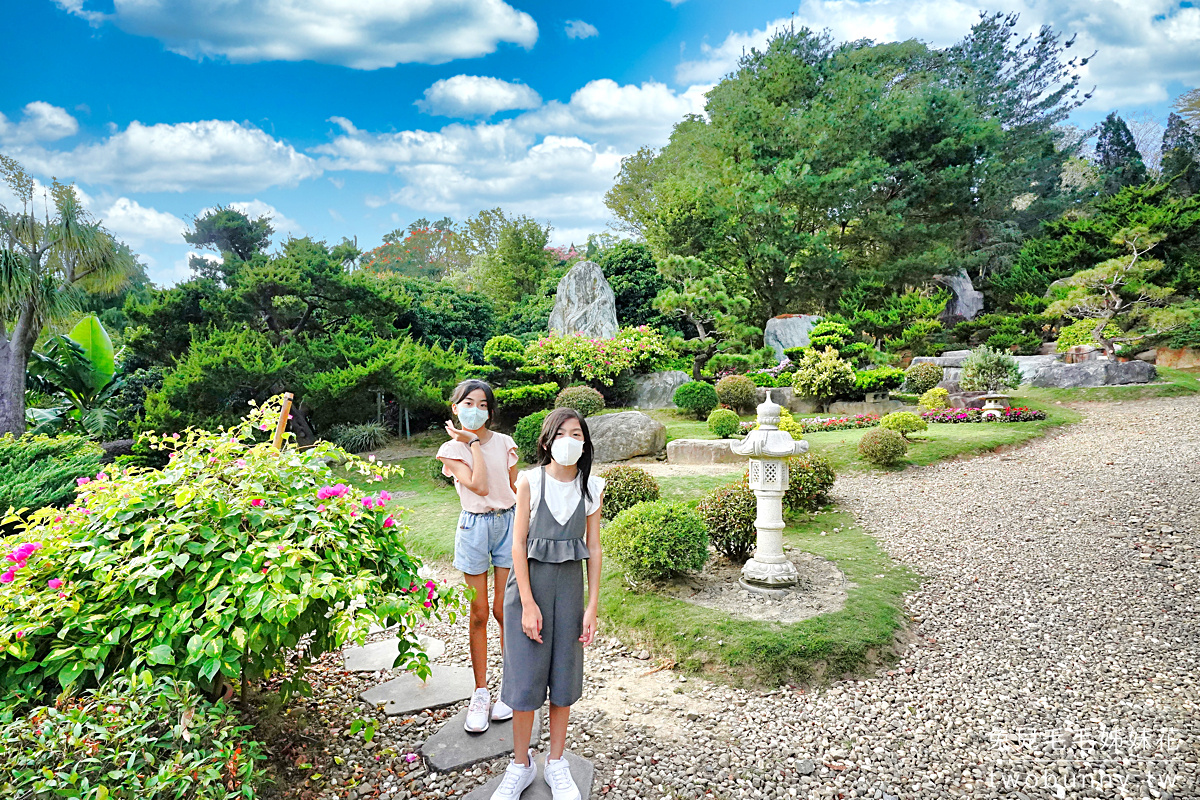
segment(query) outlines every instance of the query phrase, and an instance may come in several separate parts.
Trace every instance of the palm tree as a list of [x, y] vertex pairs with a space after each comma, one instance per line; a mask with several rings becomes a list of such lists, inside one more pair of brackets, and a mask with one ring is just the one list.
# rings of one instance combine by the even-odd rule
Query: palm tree
[[0, 174], [23, 207], [15, 212], [0, 206], [0, 437], [9, 432], [19, 436], [25, 431], [25, 392], [26, 370], [33, 348], [45, 325], [77, 314], [81, 299], [88, 294], [111, 294], [120, 290], [136, 272], [137, 264], [127, 247], [122, 246], [84, 211], [73, 186], [55, 181], [43, 198], [43, 213], [40, 219], [35, 204], [34, 180], [15, 160], [0, 154]]

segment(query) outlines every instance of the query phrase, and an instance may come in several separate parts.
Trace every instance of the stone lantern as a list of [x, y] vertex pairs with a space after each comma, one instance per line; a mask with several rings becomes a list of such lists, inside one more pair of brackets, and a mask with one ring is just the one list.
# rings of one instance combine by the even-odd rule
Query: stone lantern
[[749, 433], [743, 441], [731, 445], [731, 451], [749, 457], [749, 486], [757, 498], [756, 534], [757, 544], [755, 555], [745, 565], [742, 572], [742, 584], [749, 588], [784, 588], [798, 583], [798, 571], [783, 551], [782, 531], [784, 527], [782, 499], [788, 485], [787, 458], [808, 451], [808, 442], [794, 440], [789, 432], [778, 430], [782, 408], [773, 401], [769, 398], [757, 408], [759, 427]]

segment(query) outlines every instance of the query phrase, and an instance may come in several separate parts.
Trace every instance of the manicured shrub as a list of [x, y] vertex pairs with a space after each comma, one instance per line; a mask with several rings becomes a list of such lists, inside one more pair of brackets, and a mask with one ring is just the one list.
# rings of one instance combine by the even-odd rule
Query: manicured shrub
[[943, 379], [943, 368], [934, 363], [926, 362], [918, 362], [910, 366], [905, 372], [904, 389], [915, 394], [921, 394], [937, 386]]
[[855, 371], [850, 363], [840, 358], [838, 352], [832, 348], [826, 348], [820, 352], [810, 350], [806, 351], [796, 369], [793, 379], [793, 388], [799, 394], [826, 403], [852, 390], [855, 384]]
[[712, 411], [708, 418], [708, 428], [715, 435], [722, 439], [729, 438], [740, 431], [740, 420], [737, 414], [728, 409], [720, 408]]
[[756, 386], [751, 379], [743, 375], [731, 375], [723, 378], [717, 383], [715, 388], [720, 403], [738, 411], [748, 410], [754, 408], [756, 404]]
[[859, 455], [868, 462], [877, 466], [887, 466], [895, 463], [905, 456], [907, 448], [906, 440], [895, 431], [878, 428], [866, 432], [860, 441], [858, 447]]
[[777, 376], [769, 372], [764, 371], [751, 373], [747, 377], [753, 382], [756, 387], [761, 387], [772, 388], [776, 387]]
[[856, 393], [874, 393], [898, 389], [905, 381], [905, 371], [892, 367], [881, 367], [876, 369], [856, 371], [855, 376], [855, 385], [854, 389]]
[[723, 372], [728, 372], [740, 374], [746, 373], [752, 367], [752, 358], [746, 355], [730, 353], [718, 353], [711, 358], [707, 364], [708, 368], [718, 373]]
[[548, 409], [554, 401], [559, 391], [558, 383], [547, 382], [538, 384], [515, 385], [494, 389], [497, 407], [495, 411], [505, 420], [509, 422], [539, 410]]
[[682, 409], [695, 413], [698, 419], [702, 419], [719, 404], [719, 399], [715, 388], [709, 383], [698, 381], [690, 381], [679, 386], [675, 391], [673, 398], [675, 405]]
[[675, 354], [660, 333], [645, 326], [621, 329], [614, 339], [590, 339], [578, 333], [565, 335], [544, 337], [531, 344], [526, 353], [526, 365], [535, 368], [564, 382], [579, 381], [611, 386], [617, 375], [626, 370], [636, 373], [655, 371]]
[[853, 331], [845, 324], [827, 320], [816, 324], [809, 333], [809, 348], [819, 353], [829, 346], [838, 351], [841, 357], [845, 360], [852, 363], [865, 363], [869, 361], [872, 348], [864, 342], [859, 341]]
[[10, 508], [35, 510], [46, 506], [64, 504], [75, 496], [77, 478], [94, 475], [99, 471], [103, 451], [95, 444], [81, 437], [67, 436], [57, 438], [26, 435], [16, 440], [11, 434], [0, 438], [0, 515]]
[[784, 509], [790, 513], [798, 514], [817, 510], [828, 501], [828, 493], [837, 478], [828, 460], [819, 454], [807, 453], [788, 458], [789, 482], [783, 498]]
[[454, 477], [444, 474], [444, 463], [435, 457], [430, 457], [427, 462], [427, 468], [429, 476], [438, 484], [453, 487], [454, 483]]
[[947, 407], [949, 400], [949, 394], [948, 390], [938, 387], [934, 387], [921, 395], [918, 405], [922, 411], [937, 410]]
[[1022, 382], [1019, 364], [1011, 354], [993, 350], [985, 345], [973, 350], [963, 362], [960, 384], [965, 391], [982, 391], [995, 392], [1007, 388], [1015, 388]]
[[605, 406], [604, 396], [597, 390], [589, 386], [571, 386], [559, 392], [554, 404], [554, 408], [571, 408], [578, 412], [584, 417], [593, 416], [604, 410]]
[[255, 797], [263, 776], [264, 747], [248, 737], [252, 726], [238, 724], [238, 715], [222, 703], [212, 704], [200, 696], [193, 684], [166, 676], [132, 675], [122, 672], [99, 688], [61, 702], [32, 708], [26, 704], [0, 712], [0, 795], [17, 798], [69, 797], [122, 800], [185, 798], [192, 800], [228, 800], [235, 797]]
[[609, 520], [613, 519], [626, 509], [643, 502], [657, 501], [660, 497], [660, 488], [656, 479], [643, 469], [631, 466], [617, 465], [608, 468], [598, 474], [606, 481], [602, 510], [603, 516]]
[[[1072, 346], [1081, 345], [1089, 345], [1100, 346], [1093, 334], [1098, 321], [1094, 319], [1081, 319], [1061, 328], [1056, 343], [1056, 352], [1067, 352]], [[1123, 332], [1116, 324], [1109, 322], [1103, 332], [1105, 337], [1110, 339], [1122, 336]]]
[[897, 432], [906, 439], [909, 434], [927, 430], [927, 423], [915, 413], [898, 411], [884, 415], [880, 421], [880, 425], [883, 429]]
[[383, 423], [372, 421], [364, 423], [339, 425], [333, 427], [330, 431], [330, 439], [341, 448], [353, 453], [375, 450], [386, 444], [391, 438], [391, 434]]
[[483, 357], [487, 364], [506, 370], [514, 370], [525, 365], [526, 346], [516, 337], [509, 335], [501, 335], [489, 339], [483, 348]]
[[703, 498], [697, 508], [704, 521], [711, 542], [717, 551], [732, 561], [745, 561], [750, 555], [756, 544], [755, 520], [757, 515], [757, 500], [746, 481], [742, 480], [731, 485], [715, 489]]
[[[406, 528], [385, 509], [386, 492], [374, 498], [340, 483], [327, 464], [331, 459], [366, 477], [391, 475], [395, 469], [364, 462], [324, 441], [300, 451], [292, 443], [281, 456], [269, 442], [255, 439], [273, 430], [281, 408], [277, 397], [236, 426], [214, 433], [196, 430], [149, 440], [173, 455], [162, 471], [131, 470], [81, 479], [78, 500], [65, 508], [36, 511], [22, 531], [0, 540], [0, 552], [11, 553], [13, 565], [0, 578], [0, 696], [9, 691], [54, 693], [82, 688], [131, 665], [189, 680], [206, 689], [244, 676], [251, 680], [281, 670], [303, 639], [305, 660], [364, 640], [371, 624], [401, 626], [398, 666], [429, 674], [425, 654], [409, 647], [420, 622], [443, 610], [460, 608], [463, 593], [455, 586], [418, 580], [419, 561], [406, 550]], [[299, 677], [284, 690], [303, 684]]]
[[520, 419], [515, 427], [513, 437], [518, 449], [521, 459], [528, 463], [533, 463], [536, 458], [536, 445], [544, 419], [550, 413], [549, 409], [533, 413]]
[[640, 503], [621, 512], [602, 531], [603, 548], [633, 581], [662, 580], [701, 569], [708, 558], [708, 533], [704, 522], [699, 513], [685, 504], [657, 501]]

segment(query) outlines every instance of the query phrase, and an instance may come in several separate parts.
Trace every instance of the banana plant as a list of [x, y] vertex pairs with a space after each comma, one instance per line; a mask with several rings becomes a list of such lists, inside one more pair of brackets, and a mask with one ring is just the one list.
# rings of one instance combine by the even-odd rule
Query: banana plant
[[41, 352], [33, 351], [27, 371], [27, 388], [45, 396], [65, 401], [62, 405], [50, 408], [27, 408], [26, 419], [35, 434], [53, 434], [72, 429], [81, 429], [93, 438], [102, 438], [114, 429], [118, 421], [116, 413], [106, 408], [106, 404], [123, 385], [123, 379], [117, 374], [116, 357], [111, 339], [97, 317], [90, 315], [81, 320], [69, 334], [53, 336]]

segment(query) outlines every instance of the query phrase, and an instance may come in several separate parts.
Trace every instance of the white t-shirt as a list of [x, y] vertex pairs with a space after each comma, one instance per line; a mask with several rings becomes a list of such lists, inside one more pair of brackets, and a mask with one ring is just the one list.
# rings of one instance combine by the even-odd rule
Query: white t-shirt
[[[580, 502], [581, 493], [578, 479], [567, 482], [559, 481], [546, 474], [547, 482], [545, 497], [546, 505], [553, 517], [561, 524], [568, 522]], [[528, 483], [530, 490], [530, 521], [531, 527], [538, 510], [540, 496], [542, 469], [539, 467], [521, 471], [518, 476], [518, 487], [522, 479]], [[586, 502], [585, 513], [589, 516], [601, 507], [605, 480], [592, 474], [588, 481], [590, 500]]]

